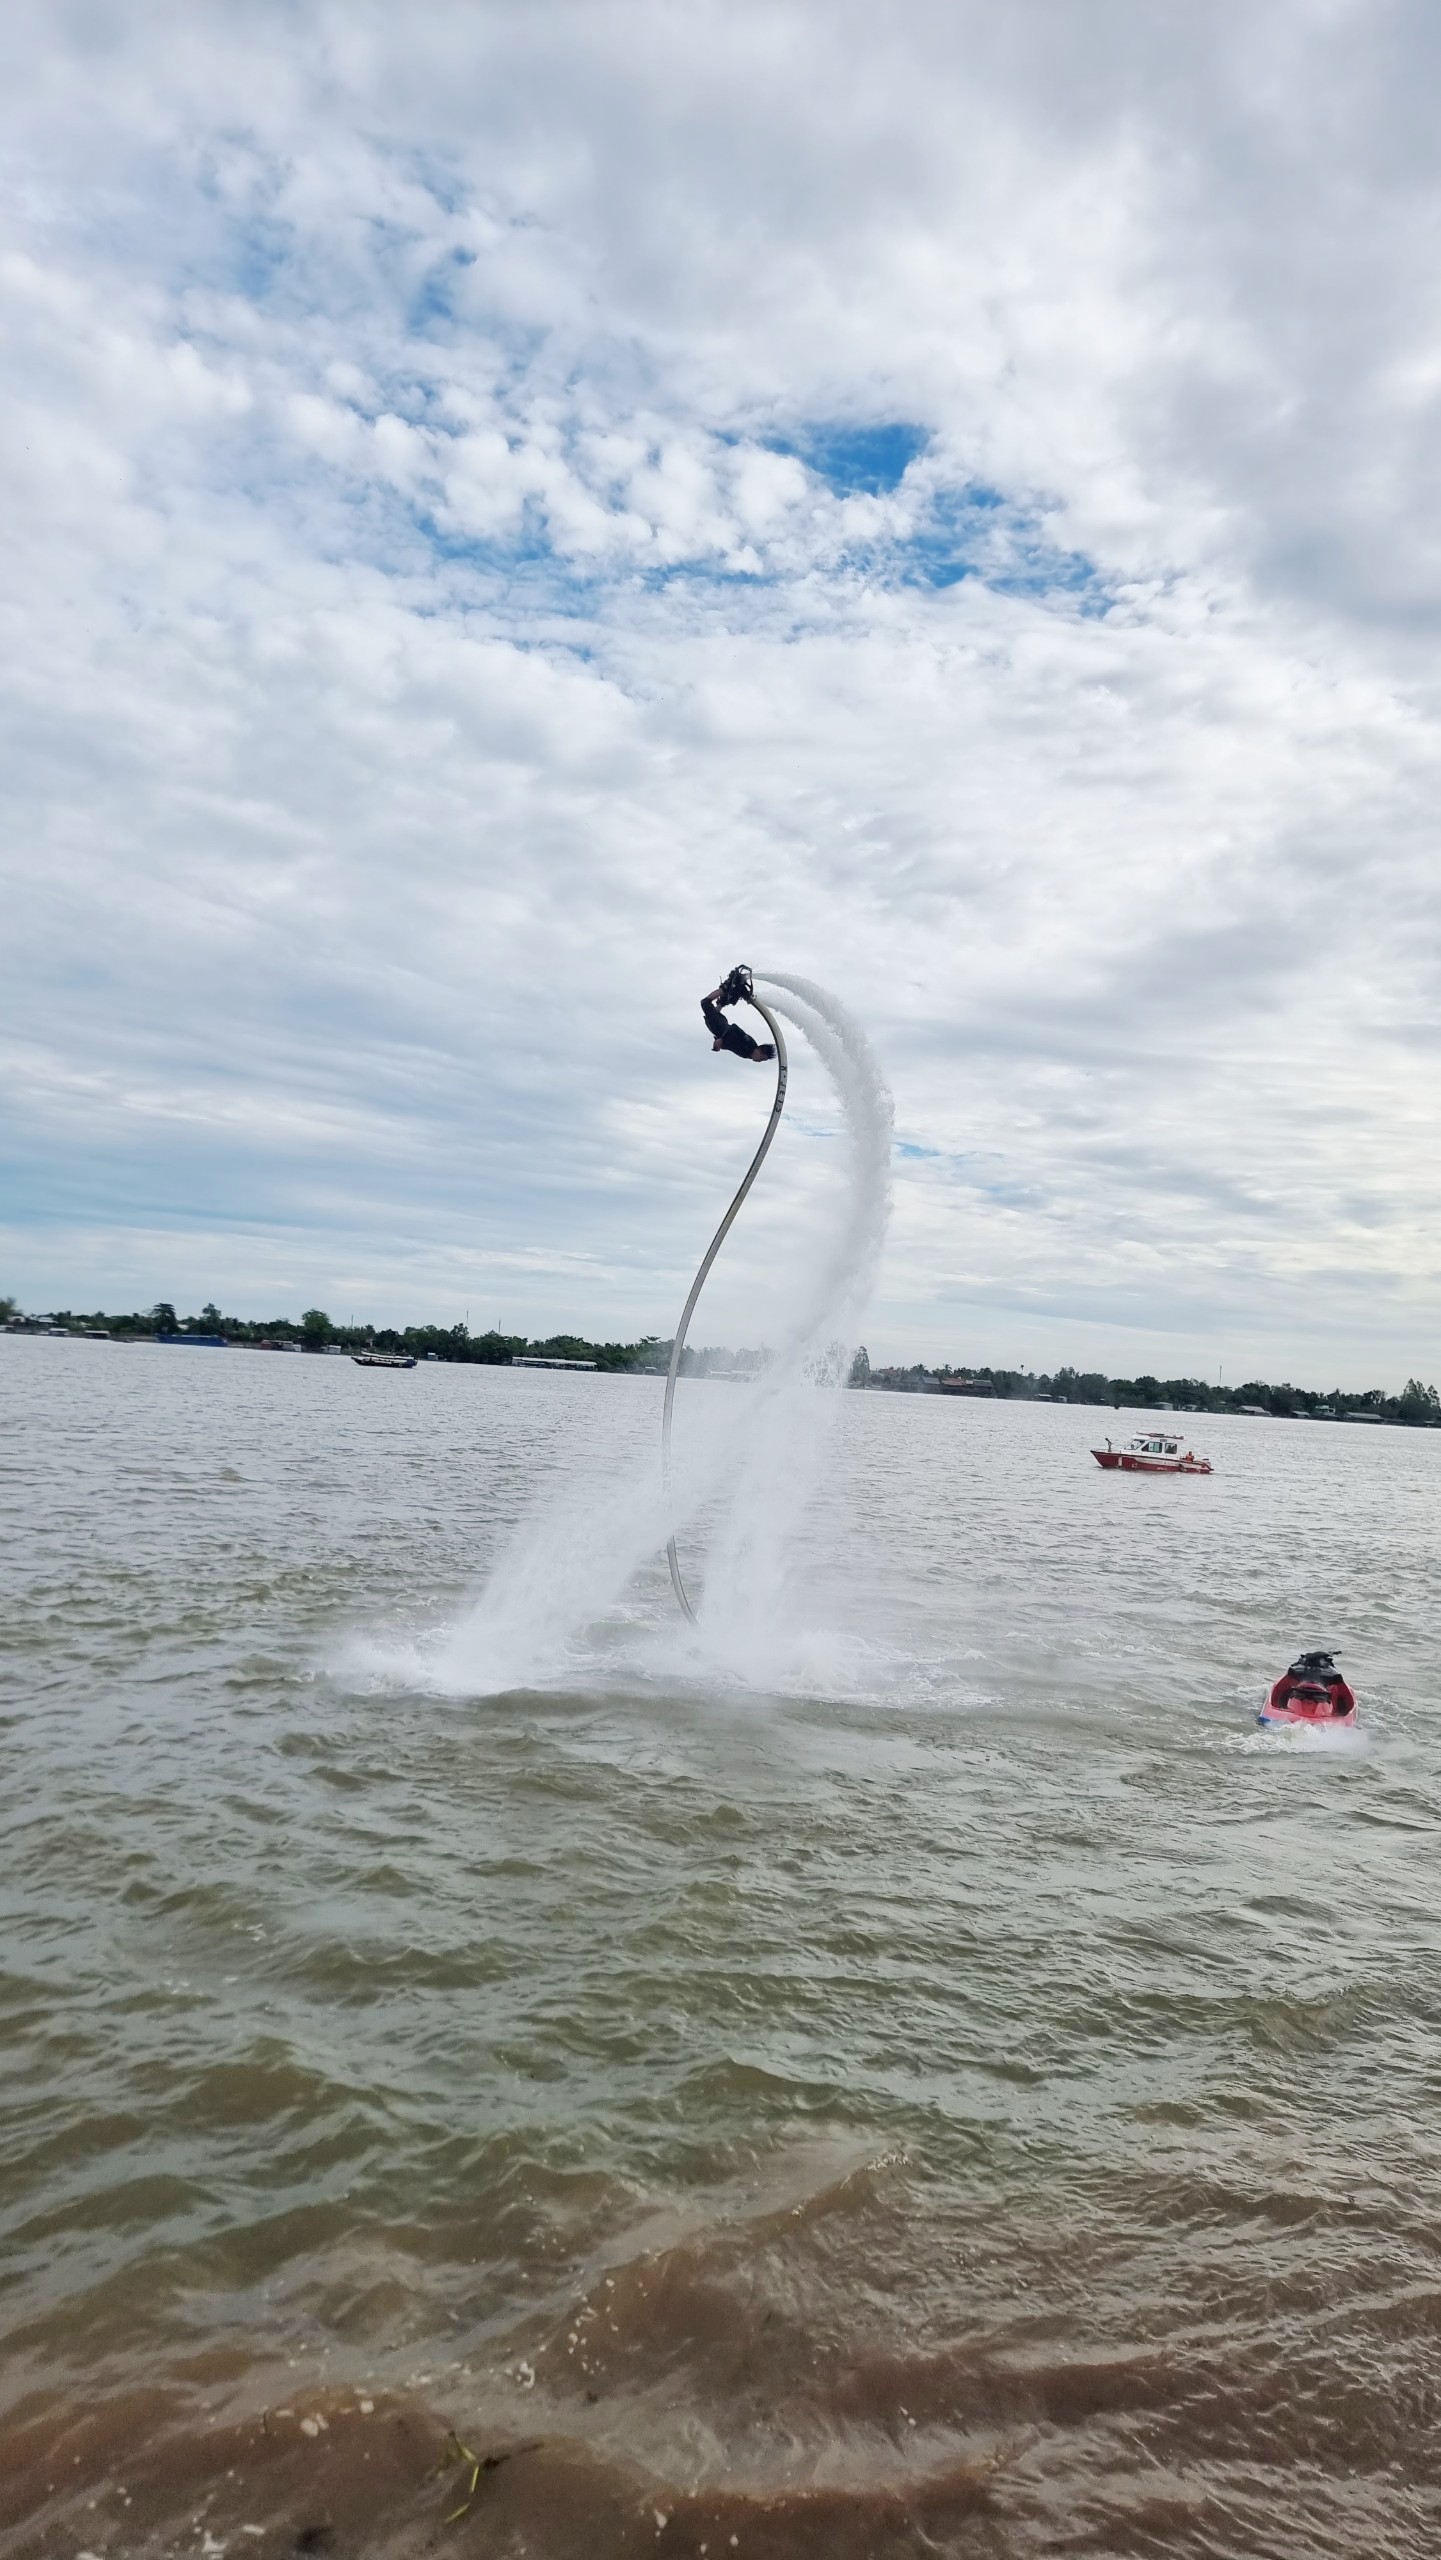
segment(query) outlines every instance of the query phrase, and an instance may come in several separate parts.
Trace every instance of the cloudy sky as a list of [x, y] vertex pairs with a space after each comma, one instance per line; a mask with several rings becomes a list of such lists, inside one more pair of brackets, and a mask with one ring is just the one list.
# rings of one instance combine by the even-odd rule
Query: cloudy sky
[[[760, 1079], [708, 1051], [696, 999], [738, 957], [829, 983], [866, 1023], [896, 1094], [897, 1204], [870, 1351], [1367, 1383], [1441, 1374], [1436, 835], [1441, 798], [1441, 209], [1435, 12], [1389, 0], [1085, 0], [417, 0], [416, 6], [48, 0], [2, 16], [5, 882], [0, 897], [4, 1187], [0, 1283], [30, 1305], [193, 1304], [665, 1333], [761, 1110]], [[707, 1335], [762, 1338], [768, 1278], [820, 1212], [839, 1149], [819, 1081], [807, 1074]]]

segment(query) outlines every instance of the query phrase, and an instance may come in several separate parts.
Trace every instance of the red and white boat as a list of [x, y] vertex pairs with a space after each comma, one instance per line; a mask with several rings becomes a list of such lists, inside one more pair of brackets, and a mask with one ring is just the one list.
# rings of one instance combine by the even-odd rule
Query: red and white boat
[[1109, 1438], [1104, 1449], [1094, 1449], [1092, 1453], [1102, 1468], [1133, 1472], [1193, 1475], [1205, 1475], [1213, 1472], [1211, 1461], [1195, 1455], [1189, 1447], [1183, 1448], [1179, 1436], [1159, 1427], [1135, 1434], [1121, 1449], [1113, 1448]]

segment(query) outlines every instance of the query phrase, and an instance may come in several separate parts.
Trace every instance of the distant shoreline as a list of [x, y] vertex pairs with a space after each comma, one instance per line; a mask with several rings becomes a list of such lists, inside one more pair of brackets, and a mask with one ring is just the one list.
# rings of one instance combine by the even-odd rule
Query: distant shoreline
[[[196, 1315], [181, 1317], [169, 1301], [132, 1314], [22, 1313], [13, 1300], [0, 1297], [0, 1325], [6, 1333], [327, 1355], [382, 1350], [425, 1360], [492, 1366], [558, 1366], [616, 1374], [664, 1375], [672, 1341], [654, 1336], [623, 1344], [560, 1334], [541, 1340], [489, 1331], [472, 1336], [466, 1324], [396, 1328], [337, 1324], [322, 1310], [310, 1309], [300, 1318], [246, 1319], [225, 1315], [211, 1302]], [[1190, 1378], [1112, 1377], [1064, 1365], [1049, 1374], [987, 1366], [875, 1366], [863, 1348], [853, 1357], [848, 1384], [872, 1391], [1199, 1415], [1216, 1413], [1441, 1427], [1441, 1395], [1414, 1376], [1397, 1395], [1379, 1388], [1314, 1390], [1254, 1379], [1231, 1389]], [[743, 1380], [760, 1375], [770, 1363], [767, 1350], [708, 1347], [683, 1353], [682, 1375]]]

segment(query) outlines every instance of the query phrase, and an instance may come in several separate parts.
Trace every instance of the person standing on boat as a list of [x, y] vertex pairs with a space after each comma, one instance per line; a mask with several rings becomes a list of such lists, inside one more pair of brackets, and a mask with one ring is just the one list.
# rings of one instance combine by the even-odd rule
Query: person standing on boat
[[771, 1042], [759, 1042], [738, 1026], [727, 1021], [721, 1008], [748, 1000], [750, 992], [746, 973], [737, 968], [714, 990], [701, 999], [701, 1008], [706, 1028], [713, 1034], [713, 1051], [726, 1050], [749, 1062], [765, 1062], [775, 1058], [776, 1050]]

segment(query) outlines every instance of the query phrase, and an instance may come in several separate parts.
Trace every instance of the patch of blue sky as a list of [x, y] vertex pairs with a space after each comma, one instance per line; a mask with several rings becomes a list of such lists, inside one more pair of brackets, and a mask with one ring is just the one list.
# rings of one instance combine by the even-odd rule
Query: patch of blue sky
[[1062, 547], [1048, 536], [1043, 516], [1006, 499], [1003, 493], [986, 483], [971, 483], [958, 490], [939, 492], [912, 531], [898, 540], [882, 540], [856, 553], [856, 562], [871, 574], [890, 575], [906, 584], [942, 589], [973, 579], [997, 593], [1041, 601], [1063, 597], [1088, 615], [1105, 613], [1113, 598], [1097, 564], [1084, 554]]
[[[611, 558], [600, 560], [557, 552], [536, 518], [519, 533], [490, 536], [471, 535], [438, 525], [419, 510], [411, 518], [429, 548], [434, 563], [456, 577], [468, 573], [477, 583], [477, 592], [496, 602], [502, 594], [512, 609], [523, 605], [527, 613], [589, 626], [607, 595], [620, 584], [637, 582], [634, 563], [619, 565]], [[518, 646], [526, 645], [524, 631], [516, 628], [510, 635]], [[542, 632], [538, 636], [543, 646], [553, 634]]]
[[228, 498], [250, 505], [271, 523], [289, 527], [293, 539], [320, 561], [349, 568], [361, 564], [387, 578], [401, 579], [412, 593], [444, 569], [444, 537], [409, 496], [379, 482], [362, 480], [338, 473], [326, 460], [271, 440], [235, 438], [229, 455], [235, 467], [224, 476]]
[[[569, 616], [592, 613], [606, 591], [689, 592], [701, 601], [709, 592], [723, 612], [725, 597], [782, 588], [796, 575], [796, 564], [772, 556], [764, 542], [732, 555], [707, 547], [667, 561], [625, 544], [590, 555], [558, 547], [543, 508], [531, 496], [509, 521], [483, 533], [444, 520], [435, 491], [403, 493], [375, 485], [340, 487], [325, 462], [286, 456], [278, 471], [267, 453], [260, 476], [288, 484], [334, 514], [336, 541], [368, 555], [378, 566], [414, 569], [418, 544], [439, 569], [471, 571], [491, 589], [501, 581]], [[853, 543], [831, 566], [888, 585], [940, 589], [973, 578], [996, 592], [1043, 603], [1052, 598], [1084, 613], [1104, 613], [1113, 599], [1094, 561], [1049, 539], [1043, 515], [1015, 503], [987, 483], [931, 493], [911, 514], [910, 530]], [[361, 416], [379, 404], [441, 432], [447, 442], [465, 430], [431, 412], [432, 385], [410, 372], [383, 385], [378, 401], [351, 404]], [[250, 446], [251, 476], [260, 458]]]
[[456, 282], [475, 262], [472, 252], [457, 247], [425, 269], [409, 302], [407, 321], [411, 330], [418, 335], [453, 329], [459, 322], [453, 294]]
[[1067, 553], [1039, 544], [1020, 549], [1010, 571], [989, 577], [986, 582], [998, 593], [1039, 598], [1061, 594], [1072, 599], [1084, 615], [1104, 615], [1114, 598], [1096, 563], [1083, 555]]
[[299, 283], [295, 268], [293, 231], [286, 222], [262, 213], [225, 224], [220, 239], [219, 274], [209, 277], [247, 301], [261, 306], [281, 298], [297, 298]]
[[700, 591], [709, 586], [724, 592], [781, 585], [781, 575], [764, 564], [743, 563], [713, 551], [660, 562], [629, 549], [596, 554], [563, 550], [553, 543], [543, 511], [528, 500], [518, 520], [507, 529], [484, 535], [441, 523], [426, 505], [398, 502], [436, 557], [450, 564], [468, 565], [493, 577], [526, 578], [536, 588], [548, 580], [560, 601], [572, 597], [592, 603], [605, 593], [623, 589], [659, 592], [683, 587]]
[[[361, 324], [368, 343], [376, 315], [377, 283], [394, 316], [403, 319], [414, 300], [423, 323], [426, 290], [443, 299], [457, 273], [473, 261], [469, 249], [433, 247], [416, 282], [410, 265], [424, 240], [415, 227], [375, 216], [363, 224], [368, 253], [358, 262], [337, 247], [329, 254], [306, 241], [292, 219], [262, 203], [238, 212], [223, 203], [215, 181], [202, 181], [201, 193], [218, 219], [198, 234], [194, 222], [188, 227], [185, 280], [234, 294], [260, 309], [306, 319], [323, 313], [331, 325], [343, 319]], [[432, 326], [454, 325], [454, 314], [437, 308]]]
[[1044, 1185], [1038, 1183], [1003, 1179], [988, 1181], [973, 1179], [969, 1187], [982, 1198], [992, 1201], [998, 1205], [1026, 1209], [1047, 1208], [1052, 1195]]
[[472, 189], [455, 157], [439, 149], [403, 142], [384, 136], [377, 138], [376, 147], [380, 156], [428, 195], [444, 214], [453, 218], [465, 211], [474, 200]]
[[892, 421], [872, 424], [815, 422], [798, 429], [793, 436], [767, 438], [768, 449], [798, 458], [838, 496], [885, 495], [897, 488], [911, 464], [928, 448], [930, 431], [910, 421]]
[[653, 592], [683, 586], [700, 589], [709, 584], [722, 591], [753, 590], [782, 585], [785, 581], [780, 573], [767, 567], [759, 554], [759, 564], [731, 559], [715, 552], [664, 562], [654, 562], [630, 557], [611, 575], [615, 581], [641, 585]]

